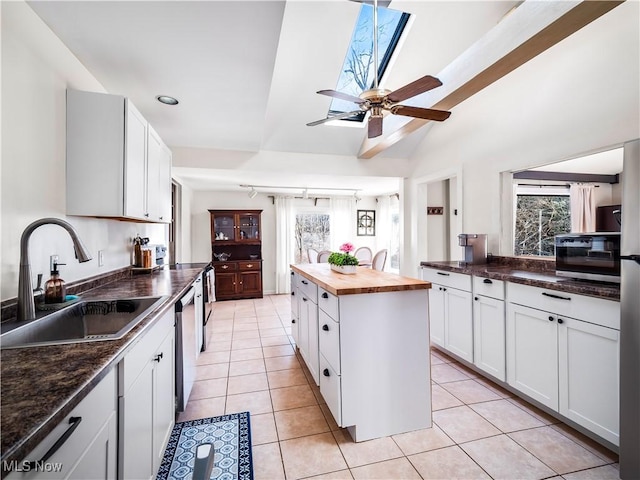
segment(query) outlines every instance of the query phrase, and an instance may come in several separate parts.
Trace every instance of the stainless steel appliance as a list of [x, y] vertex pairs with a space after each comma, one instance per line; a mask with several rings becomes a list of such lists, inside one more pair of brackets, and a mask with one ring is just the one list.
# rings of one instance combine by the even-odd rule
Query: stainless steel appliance
[[487, 262], [487, 234], [458, 234], [459, 246], [463, 246], [464, 254], [464, 262], [470, 264], [483, 264]]
[[211, 264], [210, 264], [205, 267], [203, 274], [203, 300], [204, 306], [203, 310], [202, 331], [202, 340], [201, 351], [205, 351], [207, 344], [207, 325], [212, 313], [213, 307], [213, 303], [215, 300], [215, 273]]
[[623, 193], [621, 261], [621, 283], [620, 384], [620, 478], [624, 480], [640, 478], [640, 401], [640, 317], [640, 139], [624, 144], [624, 157], [622, 181]]
[[607, 232], [603, 233], [579, 233], [556, 235], [555, 240], [556, 262], [556, 275], [565, 277], [608, 282], [620, 283], [620, 246], [621, 236], [619, 232]]
[[192, 285], [175, 306], [176, 324], [175, 347], [176, 357], [175, 367], [176, 373], [176, 381], [177, 411], [182, 412], [186, 407], [193, 384], [195, 380], [197, 356], [199, 352], [196, 351], [197, 337], [197, 332], [200, 328], [201, 324], [200, 319], [196, 317], [195, 303], [196, 299], [196, 287]]
[[154, 266], [161, 266], [167, 264], [167, 246], [159, 244], [153, 245], [146, 245], [153, 250], [153, 262]]

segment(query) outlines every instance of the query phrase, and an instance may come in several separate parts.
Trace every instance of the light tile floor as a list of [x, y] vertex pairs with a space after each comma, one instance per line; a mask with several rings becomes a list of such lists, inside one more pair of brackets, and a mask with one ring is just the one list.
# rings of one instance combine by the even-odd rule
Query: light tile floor
[[200, 355], [196, 381], [186, 411], [178, 416], [180, 421], [243, 411], [250, 411], [254, 473], [256, 480], [309, 478], [326, 479], [545, 479], [619, 479], [617, 455], [489, 381], [437, 350], [431, 350], [432, 372], [433, 428], [354, 444], [346, 430], [338, 428], [301, 358], [296, 353], [290, 333], [290, 295], [273, 295], [261, 299], [217, 302], [208, 329], [208, 349]]

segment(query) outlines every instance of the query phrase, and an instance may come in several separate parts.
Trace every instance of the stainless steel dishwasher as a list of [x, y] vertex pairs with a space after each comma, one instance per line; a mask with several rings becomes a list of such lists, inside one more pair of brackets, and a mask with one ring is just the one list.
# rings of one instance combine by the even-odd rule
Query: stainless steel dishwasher
[[187, 404], [189, 397], [196, 375], [196, 366], [197, 354], [196, 347], [197, 329], [202, 329], [201, 318], [196, 317], [195, 301], [196, 299], [196, 288], [192, 285], [185, 295], [177, 302], [175, 307], [176, 321], [176, 333], [175, 337], [176, 345], [176, 359], [175, 363], [176, 369], [176, 381], [177, 411], [183, 412]]

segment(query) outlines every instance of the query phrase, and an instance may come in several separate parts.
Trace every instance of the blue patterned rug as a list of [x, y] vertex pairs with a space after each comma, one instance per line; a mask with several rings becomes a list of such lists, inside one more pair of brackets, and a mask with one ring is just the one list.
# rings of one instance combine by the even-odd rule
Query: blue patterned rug
[[214, 464], [210, 478], [218, 480], [249, 480], [253, 479], [249, 412], [238, 413], [183, 422], [176, 423], [174, 427], [164, 454], [163, 460], [157, 475], [157, 480], [181, 479], [191, 480], [192, 476], [196, 447], [202, 443], [213, 443], [215, 451]]

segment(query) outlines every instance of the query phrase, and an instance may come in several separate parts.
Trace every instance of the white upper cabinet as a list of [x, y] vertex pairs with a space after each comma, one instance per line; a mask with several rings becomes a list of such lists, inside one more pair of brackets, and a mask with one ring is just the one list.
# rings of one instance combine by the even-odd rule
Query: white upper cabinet
[[123, 96], [67, 90], [67, 215], [122, 218], [138, 221], [169, 223], [171, 219], [171, 152], [133, 104]]

